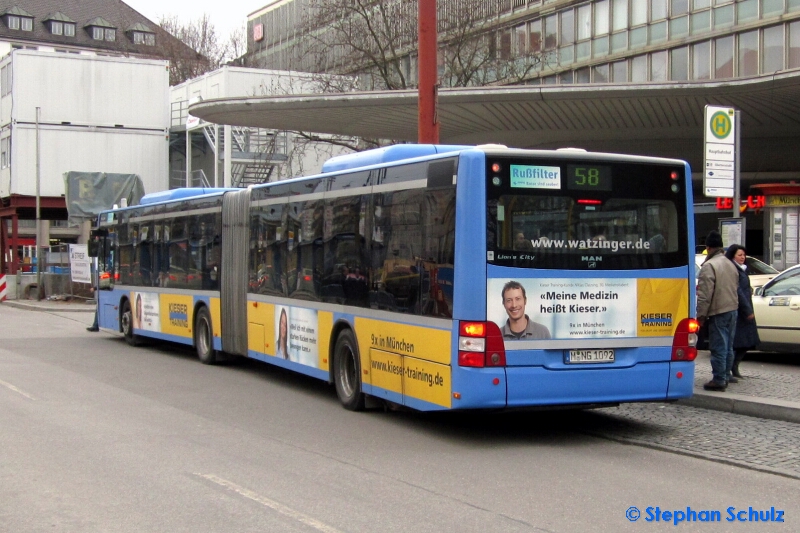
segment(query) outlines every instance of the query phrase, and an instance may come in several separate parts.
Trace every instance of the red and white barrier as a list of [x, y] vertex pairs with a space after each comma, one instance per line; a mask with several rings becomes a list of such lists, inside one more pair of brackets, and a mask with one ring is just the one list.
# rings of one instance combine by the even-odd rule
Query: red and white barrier
[[7, 298], [7, 292], [6, 275], [4, 274], [0, 274], [0, 302], [5, 301]]

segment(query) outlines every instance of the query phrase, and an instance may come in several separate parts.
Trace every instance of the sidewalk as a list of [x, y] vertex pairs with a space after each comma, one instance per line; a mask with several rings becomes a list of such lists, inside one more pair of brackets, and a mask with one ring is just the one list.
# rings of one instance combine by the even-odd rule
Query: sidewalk
[[[730, 384], [725, 392], [704, 391], [702, 385], [711, 379], [711, 370], [708, 351], [700, 351], [696, 361], [694, 395], [691, 399], [679, 400], [679, 404], [761, 418], [800, 423], [800, 367], [789, 367], [782, 369], [747, 359], [741, 364], [741, 372], [745, 377], [736, 384]], [[94, 312], [96, 305], [78, 300], [65, 301], [61, 300], [11, 300], [0, 303], [0, 307], [7, 306], [23, 309], [50, 312]], [[786, 353], [787, 358], [797, 357]]]
[[[736, 384], [730, 384], [725, 392], [704, 391], [703, 384], [711, 380], [711, 370], [708, 351], [700, 351], [696, 361], [694, 394], [692, 398], [678, 401], [679, 404], [769, 419], [800, 423], [800, 368], [794, 366], [781, 369], [759, 363], [747, 357], [740, 365], [740, 370], [744, 377]], [[792, 354], [784, 354], [788, 361], [797, 357]]]
[[0, 308], [6, 306], [29, 310], [51, 312], [94, 312], [96, 308], [95, 300], [86, 301], [78, 298], [70, 300], [43, 300], [39, 301], [33, 300], [7, 300], [0, 303]]

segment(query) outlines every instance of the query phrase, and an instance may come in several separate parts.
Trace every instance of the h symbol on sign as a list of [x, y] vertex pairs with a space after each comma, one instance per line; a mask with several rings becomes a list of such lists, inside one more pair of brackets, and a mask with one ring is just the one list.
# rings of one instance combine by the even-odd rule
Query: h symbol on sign
[[726, 117], [722, 116], [714, 116], [714, 121], [712, 126], [717, 135], [723, 136], [728, 132], [729, 126], [729, 122]]

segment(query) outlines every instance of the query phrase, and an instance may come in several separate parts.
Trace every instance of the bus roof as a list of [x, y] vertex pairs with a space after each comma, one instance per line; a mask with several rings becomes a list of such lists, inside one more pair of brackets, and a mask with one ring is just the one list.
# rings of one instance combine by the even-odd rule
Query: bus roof
[[403, 144], [399, 144], [375, 149], [332, 157], [324, 163], [321, 172], [322, 174], [374, 165], [402, 160], [475, 148], [475, 146], [463, 145]]
[[189, 198], [206, 195], [219, 194], [227, 192], [241, 190], [236, 188], [179, 188], [166, 191], [151, 193], [146, 195], [141, 198], [139, 205], [146, 205]]

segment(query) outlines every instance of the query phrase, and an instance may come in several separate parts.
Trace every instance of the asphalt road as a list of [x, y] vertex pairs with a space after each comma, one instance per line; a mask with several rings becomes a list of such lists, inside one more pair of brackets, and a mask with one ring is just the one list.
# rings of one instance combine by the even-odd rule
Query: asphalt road
[[[34, 312], [0, 306], [0, 532], [235, 532], [262, 531], [311, 532], [527, 532], [632, 531], [673, 525], [647, 523], [647, 510], [719, 510], [722, 524], [682, 523], [682, 531], [800, 531], [800, 480], [741, 467], [702, 449], [713, 448], [722, 426], [741, 424], [762, 442], [773, 432], [781, 435], [769, 449], [791, 454], [799, 450], [794, 427], [686, 407], [652, 404], [580, 413], [450, 414], [431, 415], [403, 412], [350, 413], [340, 407], [331, 386], [248, 359], [222, 367], [201, 366], [191, 351], [162, 345], [133, 348], [116, 336], [84, 331], [92, 315]], [[689, 455], [649, 444], [654, 438], [667, 443], [681, 434], [666, 421], [677, 418], [701, 437]], [[726, 521], [728, 509], [783, 510], [783, 523], [734, 524]], [[637, 523], [626, 519], [626, 511], [635, 505], [641, 513]]]

